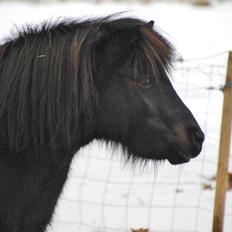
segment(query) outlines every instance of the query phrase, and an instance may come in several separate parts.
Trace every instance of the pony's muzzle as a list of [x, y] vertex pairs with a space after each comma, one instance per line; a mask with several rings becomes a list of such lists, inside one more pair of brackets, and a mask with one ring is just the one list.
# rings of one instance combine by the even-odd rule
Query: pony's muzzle
[[193, 158], [197, 156], [200, 152], [202, 148], [202, 144], [203, 144], [205, 138], [204, 134], [200, 128], [198, 127], [193, 127], [192, 129], [191, 127], [190, 134], [191, 132], [190, 136], [191, 138], [194, 151], [193, 155], [192, 156]]
[[193, 121], [192, 119], [183, 120], [174, 127], [174, 139], [170, 147], [169, 148], [169, 152], [168, 160], [173, 164], [178, 164], [187, 162], [199, 155], [202, 149], [202, 145], [205, 138], [204, 134], [201, 129], [193, 117]]

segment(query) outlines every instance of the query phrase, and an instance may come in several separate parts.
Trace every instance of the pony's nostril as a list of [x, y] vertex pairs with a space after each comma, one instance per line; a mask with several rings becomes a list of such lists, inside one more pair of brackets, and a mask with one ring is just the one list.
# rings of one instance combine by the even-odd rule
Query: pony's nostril
[[202, 133], [199, 129], [196, 129], [192, 130], [192, 141], [195, 146], [197, 146], [202, 145], [202, 144], [204, 140], [204, 136], [203, 131]]
[[201, 143], [204, 141], [204, 134], [202, 132], [198, 131], [195, 132], [196, 140]]

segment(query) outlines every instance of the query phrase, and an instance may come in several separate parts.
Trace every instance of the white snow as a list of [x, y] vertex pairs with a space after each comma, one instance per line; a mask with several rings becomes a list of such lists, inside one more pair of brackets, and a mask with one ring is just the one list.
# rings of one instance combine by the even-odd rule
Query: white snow
[[[208, 91], [204, 88], [211, 86], [218, 87], [224, 83], [227, 50], [232, 50], [232, 3], [215, 4], [210, 7], [196, 7], [189, 4], [171, 3], [164, 2], [158, 3], [140, 4], [134, 1], [120, 2], [105, 1], [98, 4], [90, 1], [82, 2], [52, 2], [40, 4], [33, 4], [26, 2], [0, 2], [0, 43], [4, 43], [4, 38], [10, 36], [14, 24], [20, 27], [26, 23], [33, 24], [40, 22], [46, 19], [55, 19], [60, 16], [73, 17], [85, 17], [104, 16], [112, 13], [126, 11], [125, 15], [135, 16], [148, 20], [154, 20], [156, 24], [171, 41], [173, 41], [179, 52], [187, 61], [176, 65], [172, 80], [177, 91], [196, 117], [206, 134], [206, 139], [202, 153], [199, 157], [187, 164], [178, 166], [172, 166], [167, 163], [161, 165], [155, 171], [151, 164], [142, 174], [139, 166], [135, 168], [124, 167], [121, 161], [122, 154], [120, 150], [114, 152], [96, 141], [80, 151], [73, 163], [69, 178], [57, 208], [52, 225], [47, 231], [52, 232], [60, 232], [89, 231], [94, 232], [107, 231], [127, 231], [131, 228], [149, 227], [155, 232], [168, 231], [184, 232], [197, 231], [211, 231], [214, 199], [214, 190], [204, 190], [201, 185], [208, 184], [215, 188], [215, 182], [211, 179], [216, 173], [221, 114], [223, 96], [222, 92], [215, 90]], [[232, 232], [232, 190], [227, 195], [225, 225], [225, 232]], [[209, 59], [191, 60], [193, 58], [206, 57], [214, 54], [218, 56]], [[232, 162], [230, 162], [230, 171], [232, 171]]]

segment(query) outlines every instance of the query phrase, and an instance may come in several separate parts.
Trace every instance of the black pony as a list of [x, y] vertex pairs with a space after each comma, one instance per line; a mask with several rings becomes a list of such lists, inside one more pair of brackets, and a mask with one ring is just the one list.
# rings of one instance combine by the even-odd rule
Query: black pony
[[187, 162], [200, 153], [204, 136], [192, 114], [176, 94], [168, 78], [168, 71], [174, 56], [173, 47], [157, 30], [153, 29], [153, 21], [146, 23], [142, 20], [130, 18], [109, 18], [83, 21], [67, 20], [53, 24], [44, 24], [39, 27], [33, 28], [28, 27], [18, 34], [15, 38], [7, 40], [0, 48], [0, 232], [43, 232], [51, 219], [58, 198], [62, 190], [73, 157], [79, 148], [89, 143], [94, 139], [98, 139], [122, 145], [128, 159], [137, 160], [162, 160], [167, 159], [172, 165]]

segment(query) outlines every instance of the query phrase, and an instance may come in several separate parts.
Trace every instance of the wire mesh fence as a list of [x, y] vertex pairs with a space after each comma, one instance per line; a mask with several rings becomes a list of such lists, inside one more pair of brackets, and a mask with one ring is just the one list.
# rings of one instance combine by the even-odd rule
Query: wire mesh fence
[[[129, 231], [133, 228], [149, 228], [149, 231], [160, 232], [171, 232], [212, 231], [212, 225], [215, 189], [215, 179], [217, 164], [223, 96], [222, 91], [225, 81], [227, 51], [222, 53], [199, 59], [183, 60], [176, 63], [171, 79], [176, 90], [183, 100], [191, 110], [205, 133], [206, 138], [201, 155], [187, 164], [178, 166], [172, 166], [166, 162], [158, 165], [151, 162], [145, 167], [141, 165], [124, 165], [122, 152], [120, 148], [114, 151], [106, 145], [95, 141], [85, 149], [81, 150], [73, 163], [66, 188], [57, 208], [52, 227], [48, 231], [89, 231], [98, 232]], [[225, 219], [225, 232], [230, 232], [232, 227], [232, 191], [228, 191], [227, 195]], [[232, 167], [230, 161], [230, 172]]]
[[[178, 93], [194, 114], [206, 134], [206, 140], [201, 155], [187, 164], [179, 166], [171, 166], [166, 163], [155, 166], [150, 162], [146, 168], [142, 165], [125, 167], [123, 161], [123, 155], [120, 149], [112, 152], [111, 148], [96, 141], [78, 153], [70, 171], [69, 179], [56, 211], [52, 225], [47, 231], [52, 232], [99, 232], [128, 231], [132, 228], [149, 228], [149, 232], [187, 232], [196, 231], [201, 232], [211, 231], [215, 190], [215, 179], [217, 163], [220, 125], [223, 95], [221, 90], [224, 84], [226, 68], [227, 51], [213, 56], [207, 56], [200, 59], [184, 59], [176, 64], [172, 79], [174, 85]], [[225, 224], [225, 232], [232, 232], [232, 191], [228, 191], [226, 203]], [[83, 12], [83, 8], [73, 7], [67, 12]], [[52, 9], [41, 8], [40, 16], [47, 12], [51, 13]], [[36, 16], [35, 11], [25, 9], [33, 14], [33, 20]], [[2, 29], [4, 27], [4, 18], [1, 14]], [[230, 172], [232, 170], [231, 153], [230, 154]], [[62, 5], [60, 12], [67, 8]], [[10, 11], [13, 15], [17, 15], [16, 11]], [[155, 16], [155, 7], [151, 8]], [[218, 25], [212, 20], [211, 25]], [[97, 0], [92, 0], [88, 2], [97, 2]], [[19, 21], [23, 18], [20, 14]], [[144, 12], [149, 13], [147, 8]], [[37, 2], [48, 2], [43, 0]], [[6, 11], [2, 4], [2, 9]], [[100, 10], [95, 8], [95, 12]]]

